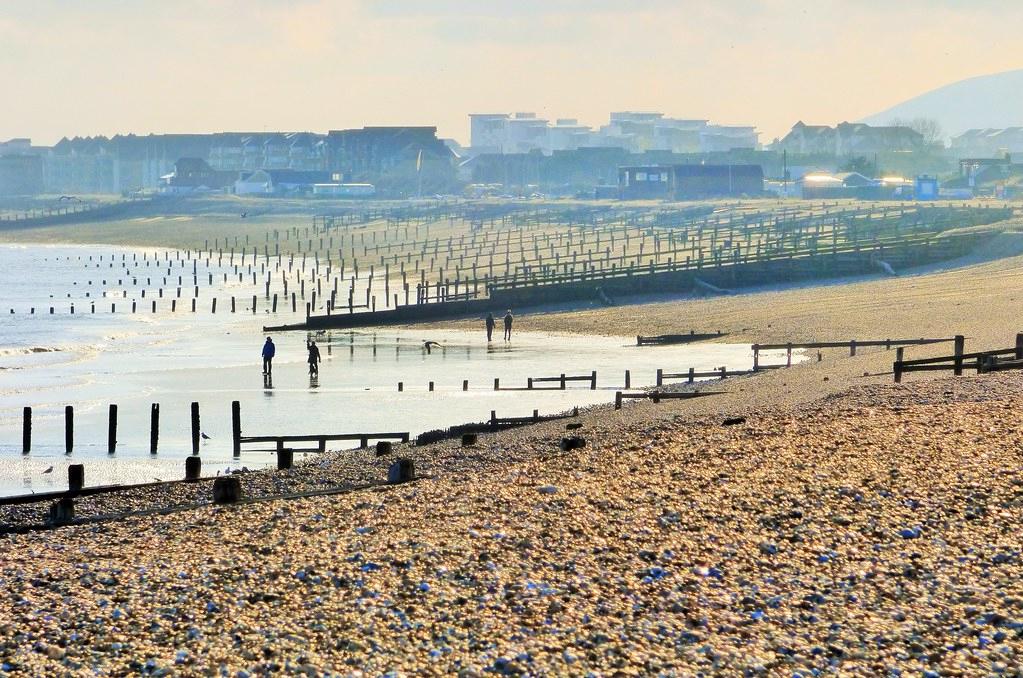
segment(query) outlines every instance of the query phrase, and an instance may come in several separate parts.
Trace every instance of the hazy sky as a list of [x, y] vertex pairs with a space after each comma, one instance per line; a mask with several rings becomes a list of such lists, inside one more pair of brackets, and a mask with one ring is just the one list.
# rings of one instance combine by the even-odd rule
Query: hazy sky
[[576, 117], [586, 124], [599, 125], [611, 110], [657, 110], [676, 117], [708, 118], [721, 123], [758, 125], [764, 142], [784, 133], [796, 120], [830, 124], [871, 114], [927, 90], [966, 77], [1023, 67], [1019, 28], [1023, 23], [1023, 3], [1018, 0], [730, 0], [691, 2], [687, 0], [304, 0], [0, 0], [0, 139], [29, 135], [39, 143], [52, 143], [64, 135], [239, 130], [326, 130], [377, 124], [437, 124], [441, 134], [468, 143], [468, 112], [534, 111], [546, 117]]

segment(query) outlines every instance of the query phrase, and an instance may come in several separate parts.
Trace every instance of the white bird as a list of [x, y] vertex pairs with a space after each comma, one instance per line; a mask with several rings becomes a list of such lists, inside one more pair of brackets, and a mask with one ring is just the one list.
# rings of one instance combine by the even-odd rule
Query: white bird
[[52, 465], [42, 472], [43, 474], [47, 474], [52, 473], [54, 467]]

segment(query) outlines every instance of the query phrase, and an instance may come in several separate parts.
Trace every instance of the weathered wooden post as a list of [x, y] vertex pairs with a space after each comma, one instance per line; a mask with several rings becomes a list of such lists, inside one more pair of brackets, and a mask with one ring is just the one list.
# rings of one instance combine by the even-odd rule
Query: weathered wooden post
[[71, 454], [73, 447], [74, 417], [73, 406], [69, 405], [65, 407], [65, 442], [66, 454]]
[[192, 454], [197, 456], [199, 452], [200, 430], [199, 402], [191, 402], [191, 432]]
[[414, 463], [412, 459], [403, 458], [395, 461], [389, 468], [387, 482], [389, 484], [397, 484], [415, 480], [415, 476]]
[[965, 337], [962, 335], [956, 335], [954, 338], [954, 376], [961, 376], [963, 372], [963, 356], [965, 344]]
[[283, 441], [279, 441], [276, 451], [277, 461], [277, 470], [287, 470], [293, 467], [293, 463], [294, 453], [292, 449], [286, 449], [283, 445]]
[[754, 344], [752, 347], [753, 353], [753, 371], [755, 372], [759, 370], [759, 352], [760, 348], [758, 344]]
[[201, 473], [201, 458], [197, 456], [188, 456], [185, 461], [185, 480], [191, 482], [199, 480]]
[[74, 519], [74, 503], [71, 498], [65, 497], [52, 504], [50, 508], [48, 523], [54, 526], [61, 526], [71, 523]]
[[238, 502], [241, 498], [241, 485], [239, 477], [234, 476], [222, 476], [216, 478], [213, 485], [213, 502], [218, 505], [231, 504]]
[[469, 383], [468, 379], [464, 379], [462, 385], [462, 390], [467, 392], [469, 387]]
[[566, 376], [563, 372], [560, 375], [560, 389], [565, 391], [566, 387]]
[[28, 454], [31, 449], [32, 423], [32, 407], [25, 406], [23, 413], [23, 454]]
[[625, 370], [625, 380], [624, 378], [625, 383], [624, 388], [629, 390], [631, 387], [631, 374], [630, 370]]
[[429, 381], [428, 386], [428, 391], [433, 392], [434, 390], [434, 383], [433, 381]]
[[622, 407], [623, 396], [621, 391], [617, 391], [615, 397], [615, 410], [620, 410]]
[[901, 383], [903, 371], [903, 365], [904, 347], [900, 346], [896, 350], [896, 359], [893, 368], [894, 379], [895, 383]]
[[1016, 338], [1015, 349], [1015, 353], [1014, 357], [1018, 360], [1023, 359], [1023, 333], [1017, 333]]
[[73, 493], [78, 492], [84, 487], [84, 464], [72, 464], [68, 466], [68, 491]]
[[596, 390], [597, 386], [597, 373], [595, 370], [591, 372], [590, 383], [590, 390]]
[[114, 454], [116, 447], [117, 419], [118, 407], [116, 404], [109, 404], [108, 429], [108, 454]]
[[500, 390], [500, 382], [499, 378], [495, 378], [494, 381], [494, 391], [496, 391]]
[[403, 382], [398, 382], [398, 392], [403, 392]]
[[391, 453], [393, 445], [391, 441], [379, 441], [376, 443], [375, 456], [385, 456]]
[[663, 369], [658, 367], [656, 374], [656, 385], [660, 387], [663, 383]]
[[787, 346], [786, 363], [786, 367], [791, 367], [792, 359], [792, 344], [788, 342]]
[[159, 429], [160, 407], [158, 403], [151, 403], [151, 420], [150, 443], [150, 454], [157, 454], [159, 435]]
[[850, 356], [855, 356], [856, 354], [856, 341], [857, 340], [853, 339], [850, 342]]
[[240, 456], [241, 435], [240, 401], [232, 401], [231, 407], [232, 409], [232, 428], [233, 456]]

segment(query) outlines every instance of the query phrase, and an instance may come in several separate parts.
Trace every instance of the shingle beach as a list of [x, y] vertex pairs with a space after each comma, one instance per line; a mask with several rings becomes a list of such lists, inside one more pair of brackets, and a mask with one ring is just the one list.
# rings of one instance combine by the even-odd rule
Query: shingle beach
[[[718, 416], [645, 405], [584, 416], [585, 449], [561, 453], [555, 426], [486, 436], [468, 456], [521, 449], [504, 464], [484, 463], [405, 484], [324, 497], [218, 507], [5, 537], [2, 577], [9, 603], [0, 622], [5, 670], [30, 675], [118, 674], [169, 675], [583, 675], [886, 675], [978, 675], [1018, 673], [1023, 617], [1019, 527], [1023, 508], [1017, 375], [864, 386], [800, 407], [772, 407], [727, 427]], [[453, 444], [439, 444], [436, 455], [460, 454]]]

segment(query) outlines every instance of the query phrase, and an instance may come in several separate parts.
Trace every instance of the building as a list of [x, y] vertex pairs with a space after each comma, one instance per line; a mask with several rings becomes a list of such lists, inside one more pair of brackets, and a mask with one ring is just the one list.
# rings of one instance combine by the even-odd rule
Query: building
[[43, 172], [43, 161], [41, 156], [0, 151], [0, 196], [27, 196], [39, 194], [44, 192]]
[[732, 196], [758, 196], [762, 194], [764, 179], [762, 167], [758, 165], [718, 165], [692, 164], [688, 165], [662, 165], [628, 166], [619, 168], [619, 193], [622, 200], [648, 199], [685, 200]]
[[908, 127], [902, 126], [883, 126], [877, 127], [864, 124], [843, 122], [835, 127], [811, 125], [798, 121], [787, 135], [772, 146], [773, 150], [805, 155], [842, 156], [868, 155], [876, 153], [901, 153], [925, 150], [925, 142], [922, 134]]
[[683, 119], [667, 118], [660, 112], [619, 111], [610, 113], [609, 123], [595, 130], [573, 118], [559, 118], [553, 124], [528, 112], [509, 114], [470, 114], [470, 151], [472, 155], [491, 154], [523, 154], [539, 151], [548, 156], [558, 151], [576, 150], [589, 147], [608, 147], [619, 148], [629, 153], [642, 153], [650, 151], [663, 151], [675, 153], [700, 153], [725, 152], [741, 149], [755, 150], [759, 148], [759, 134], [754, 127], [714, 125], [703, 119]]
[[379, 192], [397, 197], [419, 194], [451, 193], [456, 187], [456, 167], [458, 158], [447, 144], [436, 136], [436, 127], [392, 127], [368, 127], [357, 129], [329, 131], [326, 141], [329, 171], [342, 173], [352, 183], [373, 183]]
[[237, 176], [237, 172], [215, 170], [204, 160], [200, 158], [180, 158], [175, 164], [173, 172], [161, 177], [162, 182], [161, 191], [165, 193], [189, 193], [207, 191], [221, 191], [231, 188]]
[[956, 156], [969, 158], [1002, 157], [1009, 153], [1023, 153], [1023, 127], [1010, 127], [1002, 129], [971, 129], [958, 136], [951, 139], [951, 149]]
[[311, 195], [315, 193], [315, 186], [335, 182], [339, 179], [340, 174], [323, 171], [313, 171], [282, 169], [262, 169], [242, 173], [233, 185], [234, 192], [238, 195], [273, 196], [296, 195]]

